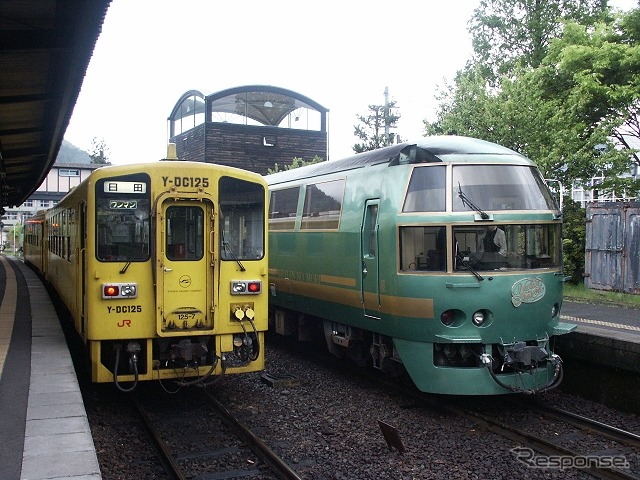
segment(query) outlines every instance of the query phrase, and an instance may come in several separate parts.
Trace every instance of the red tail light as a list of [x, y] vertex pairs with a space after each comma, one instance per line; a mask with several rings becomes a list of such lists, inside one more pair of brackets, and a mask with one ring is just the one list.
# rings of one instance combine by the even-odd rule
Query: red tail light
[[450, 326], [453, 324], [454, 320], [454, 312], [451, 310], [447, 310], [441, 314], [441, 322], [446, 326]]
[[103, 296], [106, 297], [115, 297], [119, 295], [119, 287], [114, 285], [105, 285], [103, 291]]

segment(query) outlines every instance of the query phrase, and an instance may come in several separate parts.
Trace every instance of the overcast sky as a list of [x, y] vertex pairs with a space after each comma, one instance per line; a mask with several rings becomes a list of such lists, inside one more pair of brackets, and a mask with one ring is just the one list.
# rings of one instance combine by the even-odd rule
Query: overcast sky
[[[152, 162], [165, 157], [168, 136], [167, 118], [181, 95], [192, 88], [206, 94], [233, 87], [258, 84], [287, 88], [308, 97], [329, 109], [329, 147], [331, 160], [353, 154], [352, 147], [357, 141], [353, 134], [357, 114], [366, 114], [369, 104], [384, 104], [384, 89], [388, 87], [391, 100], [395, 100], [401, 116], [396, 133], [406, 140], [422, 135], [424, 118], [434, 120], [437, 104], [434, 96], [446, 80], [451, 80], [471, 56], [471, 41], [466, 25], [480, 0], [396, 0], [392, 1], [356, 0], [313, 2], [286, 0], [259, 1], [253, 0], [219, 1], [205, 0], [112, 0], [65, 137], [78, 148], [89, 150], [94, 137], [105, 140], [113, 164]], [[637, 6], [637, 0], [611, 0], [610, 5], [627, 10]]]

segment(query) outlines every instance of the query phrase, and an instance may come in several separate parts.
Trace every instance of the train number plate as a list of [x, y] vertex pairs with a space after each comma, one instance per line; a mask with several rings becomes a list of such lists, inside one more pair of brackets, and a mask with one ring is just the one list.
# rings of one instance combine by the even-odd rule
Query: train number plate
[[180, 329], [203, 327], [205, 324], [205, 315], [202, 311], [195, 309], [188, 309], [177, 309], [167, 314], [165, 318], [166, 324], [171, 328], [182, 328]]

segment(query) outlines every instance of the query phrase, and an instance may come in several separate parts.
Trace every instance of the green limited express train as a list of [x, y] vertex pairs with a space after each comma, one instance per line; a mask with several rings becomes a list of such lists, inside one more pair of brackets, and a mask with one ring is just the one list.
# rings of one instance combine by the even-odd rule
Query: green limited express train
[[577, 327], [560, 321], [564, 275], [562, 269], [561, 212], [534, 162], [516, 152], [490, 142], [459, 136], [432, 136], [415, 143], [406, 142], [335, 161], [319, 163], [266, 176], [270, 195], [269, 218], [269, 297], [271, 326], [277, 333], [308, 341], [321, 334], [331, 353], [390, 372], [405, 369], [420, 391], [458, 395], [487, 395], [522, 392], [533, 393], [555, 388], [562, 380], [562, 361], [553, 351], [553, 337], [568, 333]]

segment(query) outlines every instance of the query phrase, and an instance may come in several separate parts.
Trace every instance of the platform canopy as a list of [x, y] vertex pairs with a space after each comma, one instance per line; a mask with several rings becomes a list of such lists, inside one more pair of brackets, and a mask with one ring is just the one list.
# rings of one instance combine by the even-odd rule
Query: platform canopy
[[111, 0], [2, 0], [0, 7], [0, 208], [20, 205], [36, 190], [45, 178], [56, 159], [109, 5]]

